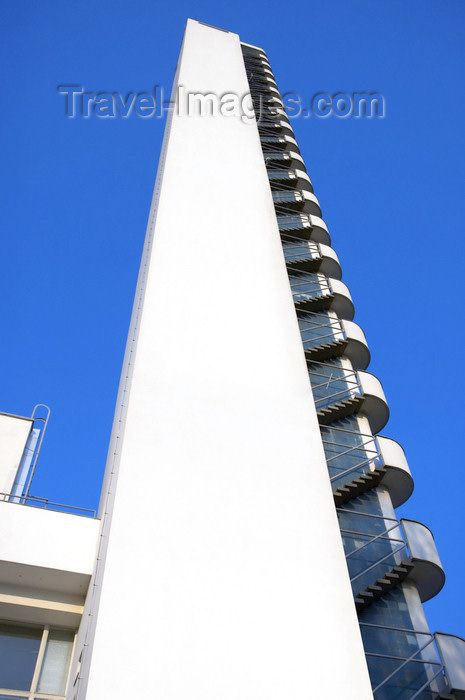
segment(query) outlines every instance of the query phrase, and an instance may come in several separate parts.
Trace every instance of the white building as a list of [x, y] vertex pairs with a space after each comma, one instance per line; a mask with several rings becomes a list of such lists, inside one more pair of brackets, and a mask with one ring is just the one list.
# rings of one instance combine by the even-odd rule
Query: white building
[[[390, 414], [380, 382], [366, 370], [370, 357], [363, 331], [352, 321], [354, 308], [316, 198], [264, 51], [241, 42], [238, 36], [189, 19], [174, 81], [172, 102], [184, 96], [168, 118], [140, 272], [98, 518], [31, 507], [28, 486], [40, 438], [34, 420], [0, 414], [0, 513], [2, 537], [0, 548], [0, 698], [67, 698], [71, 700], [113, 700], [146, 697], [162, 700], [307, 700], [314, 697], [349, 700], [465, 697], [465, 642], [455, 636], [430, 634], [421, 603], [440, 591], [445, 578], [430, 530], [417, 522], [396, 519], [394, 508], [410, 496], [413, 482], [402, 448], [390, 438], [377, 436]], [[250, 118], [246, 97], [250, 92], [258, 119]], [[201, 98], [188, 99], [191, 94], [211, 95], [201, 108]]]

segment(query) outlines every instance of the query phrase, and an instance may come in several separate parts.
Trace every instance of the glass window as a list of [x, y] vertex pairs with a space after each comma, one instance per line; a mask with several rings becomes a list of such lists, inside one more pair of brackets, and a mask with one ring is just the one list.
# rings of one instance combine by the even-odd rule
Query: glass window
[[[21, 625], [0, 622], [0, 700], [10, 700], [10, 698], [29, 698], [36, 697], [35, 693], [56, 697], [64, 697], [68, 675], [74, 639], [74, 632], [69, 630]], [[11, 691], [25, 691], [25, 695], [11, 695]]]
[[42, 629], [0, 624], [0, 688], [15, 690], [29, 690], [31, 686], [39, 651], [42, 635]]
[[67, 630], [56, 630], [50, 630], [48, 637], [44, 658], [37, 690], [41, 693], [48, 693], [60, 695], [64, 695], [66, 688], [66, 684], [74, 637], [74, 633]]

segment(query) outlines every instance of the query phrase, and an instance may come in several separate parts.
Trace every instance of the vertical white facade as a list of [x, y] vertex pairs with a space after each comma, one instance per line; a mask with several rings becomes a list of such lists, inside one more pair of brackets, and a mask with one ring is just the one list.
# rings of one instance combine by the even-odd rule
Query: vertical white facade
[[[70, 689], [67, 697], [96, 700], [148, 697], [158, 700], [307, 700], [312, 697], [363, 700], [372, 696], [316, 415], [257, 127], [236, 116], [182, 116], [174, 112], [168, 123], [154, 197], [102, 501], [103, 531], [93, 596], [89, 596], [77, 652], [85, 644], [78, 684]], [[249, 91], [239, 37], [189, 20], [175, 80], [187, 92], [246, 95]]]

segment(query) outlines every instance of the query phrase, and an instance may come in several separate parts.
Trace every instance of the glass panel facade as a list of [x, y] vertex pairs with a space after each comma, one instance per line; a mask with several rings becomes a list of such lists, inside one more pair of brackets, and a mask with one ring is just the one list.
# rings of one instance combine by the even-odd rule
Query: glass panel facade
[[39, 651], [43, 630], [35, 628], [15, 626], [1, 623], [0, 628], [0, 687], [13, 690], [29, 690], [32, 682]]
[[283, 241], [283, 249], [286, 262], [294, 262], [302, 260], [311, 260], [320, 257], [319, 251], [316, 243], [297, 239], [298, 240], [287, 241]]
[[353, 590], [355, 595], [368, 586], [375, 583], [377, 578], [381, 578], [395, 566], [401, 562], [402, 556], [406, 557], [401, 531], [396, 521], [384, 517], [376, 491], [373, 489], [353, 499], [338, 510], [338, 517], [350, 576], [353, 580]]
[[344, 339], [344, 335], [340, 321], [331, 316], [326, 312], [323, 311], [319, 313], [314, 313], [310, 312], [299, 315], [298, 320], [303, 343], [305, 349], [316, 348], [324, 344]]
[[[394, 676], [375, 693], [375, 700], [407, 700], [429, 680], [439, 668], [439, 665], [427, 662], [427, 658], [435, 661], [431, 634], [414, 632], [414, 626], [402, 587], [398, 587], [383, 596], [384, 597], [359, 614], [362, 637], [367, 656], [368, 667], [373, 687], [377, 687], [392, 673], [397, 670]], [[428, 651], [416, 655], [413, 660], [399, 670], [400, 665], [427, 643], [430, 642]], [[427, 687], [418, 697], [422, 700], [431, 700], [438, 695]], [[375, 653], [379, 656], [370, 656]]]
[[294, 300], [294, 301], [299, 302], [305, 301], [323, 295], [329, 295], [331, 292], [329, 285], [325, 277], [316, 273], [308, 272], [294, 272], [289, 275], [289, 279]]
[[354, 415], [325, 426], [321, 426], [322, 440], [333, 490], [342, 487], [354, 479], [382, 465], [382, 460], [375, 441], [372, 435], [361, 433], [358, 421]]
[[343, 364], [341, 359], [337, 358], [326, 362], [314, 362], [309, 365], [308, 369], [317, 411], [339, 401], [345, 400], [361, 393], [358, 380], [354, 371], [346, 368]]

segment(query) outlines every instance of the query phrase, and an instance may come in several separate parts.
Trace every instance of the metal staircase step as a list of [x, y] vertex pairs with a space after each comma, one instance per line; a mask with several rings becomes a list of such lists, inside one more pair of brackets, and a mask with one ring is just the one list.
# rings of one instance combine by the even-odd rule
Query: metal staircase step
[[334, 502], [337, 507], [341, 506], [350, 501], [350, 500], [375, 487], [379, 484], [386, 473], [386, 469], [381, 467], [369, 472], [368, 472], [354, 479], [346, 484], [342, 487], [338, 487], [333, 493]]
[[363, 396], [357, 395], [334, 403], [329, 406], [324, 408], [317, 412], [318, 420], [321, 425], [326, 425], [345, 417], [356, 414], [360, 409], [363, 402]]
[[286, 261], [286, 263], [290, 271], [294, 268], [300, 271], [307, 272], [316, 272], [319, 268], [323, 259], [322, 257], [313, 257], [313, 258], [309, 256], [308, 258], [300, 258], [296, 260]]
[[414, 567], [413, 563], [406, 561], [402, 561], [401, 564], [393, 567], [381, 577], [376, 580], [364, 590], [357, 593], [354, 598], [357, 611], [360, 612], [374, 602], [380, 599], [386, 593], [402, 583]]
[[334, 299], [334, 294], [327, 293], [329, 294], [321, 294], [301, 301], [295, 300], [294, 301], [295, 306], [297, 310], [306, 311], [315, 311], [328, 310], [330, 307]]
[[335, 341], [322, 344], [315, 347], [305, 349], [305, 354], [308, 361], [312, 361], [329, 359], [341, 356], [347, 346], [347, 340], [343, 339]]

